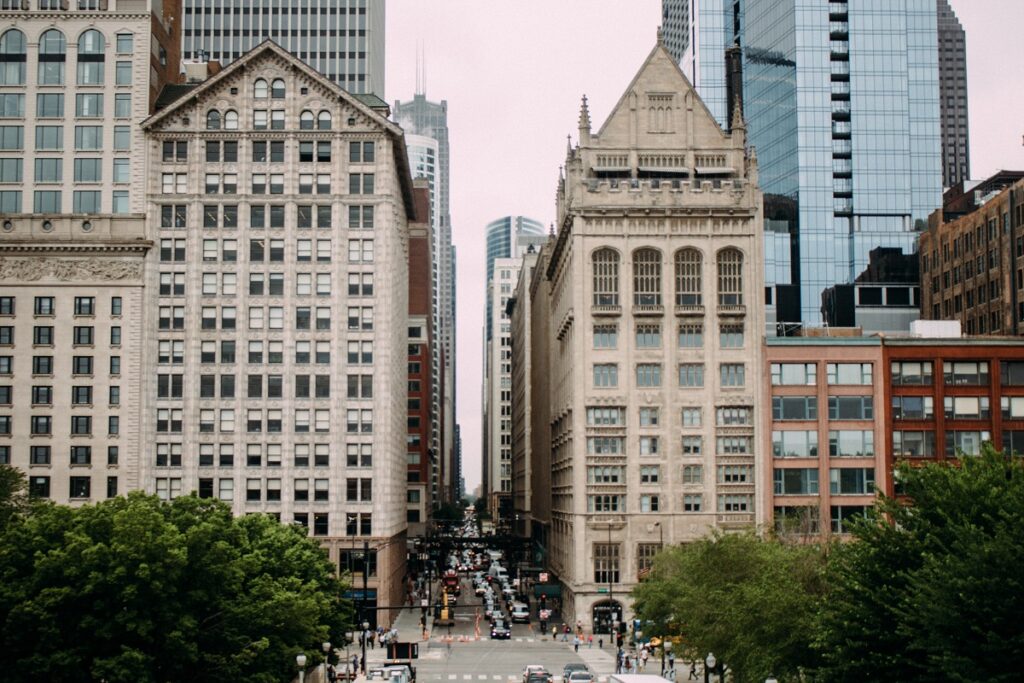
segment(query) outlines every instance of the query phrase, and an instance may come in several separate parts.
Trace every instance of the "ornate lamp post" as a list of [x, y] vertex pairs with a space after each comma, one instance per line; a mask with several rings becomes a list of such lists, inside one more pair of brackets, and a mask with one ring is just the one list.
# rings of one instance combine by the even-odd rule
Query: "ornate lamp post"
[[299, 682], [304, 683], [305, 668], [307, 661], [305, 654], [299, 653], [296, 657], [296, 662], [299, 672]]

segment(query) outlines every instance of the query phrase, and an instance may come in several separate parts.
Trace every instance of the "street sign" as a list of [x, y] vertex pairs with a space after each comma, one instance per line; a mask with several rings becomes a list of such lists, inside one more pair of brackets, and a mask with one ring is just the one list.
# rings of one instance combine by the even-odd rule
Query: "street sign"
[[603, 587], [599, 587], [596, 591], [600, 594], [605, 594], [609, 592], [608, 588]]
[[543, 572], [539, 573], [539, 582], [543, 583], [547, 582], [549, 578], [549, 574], [546, 572]]

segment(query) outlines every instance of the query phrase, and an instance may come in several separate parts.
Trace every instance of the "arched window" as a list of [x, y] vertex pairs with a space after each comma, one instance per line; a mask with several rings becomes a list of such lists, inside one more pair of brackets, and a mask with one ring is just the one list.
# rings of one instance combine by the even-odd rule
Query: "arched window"
[[661, 253], [654, 249], [645, 248], [635, 251], [633, 255], [633, 277], [634, 305], [641, 306], [662, 306], [661, 287]]
[[219, 130], [221, 127], [221, 116], [219, 110], [210, 110], [207, 115], [206, 128], [209, 130]]
[[285, 81], [282, 79], [274, 79], [272, 83], [271, 94], [272, 99], [284, 99], [286, 94]]
[[593, 267], [593, 302], [595, 306], [619, 306], [619, 254], [610, 248], [603, 248], [594, 252], [592, 257]]
[[66, 40], [64, 34], [57, 29], [46, 30], [40, 37], [39, 46], [39, 59], [37, 81], [39, 85], [63, 85], [65, 77], [66, 47]]
[[315, 117], [312, 111], [308, 110], [303, 110], [300, 115], [300, 130], [310, 130], [314, 129]]
[[77, 70], [77, 84], [82, 85], [101, 85], [104, 81], [105, 55], [105, 39], [99, 31], [91, 29], [84, 32], [80, 37], [78, 41]]
[[738, 249], [728, 248], [718, 252], [718, 304], [724, 306], [743, 305], [743, 255]]
[[11, 29], [0, 35], [0, 85], [24, 85], [26, 77], [26, 42], [24, 34], [16, 29]]
[[267, 99], [269, 91], [267, 81], [261, 78], [255, 81], [254, 86], [254, 99]]
[[703, 304], [702, 297], [702, 257], [699, 250], [689, 248], [676, 251], [675, 258], [676, 306], [699, 306]]
[[331, 115], [329, 111], [324, 110], [319, 112], [318, 117], [318, 123], [317, 128], [321, 130], [331, 130]]
[[239, 121], [238, 113], [233, 110], [227, 110], [224, 115], [224, 128], [227, 130], [237, 130]]

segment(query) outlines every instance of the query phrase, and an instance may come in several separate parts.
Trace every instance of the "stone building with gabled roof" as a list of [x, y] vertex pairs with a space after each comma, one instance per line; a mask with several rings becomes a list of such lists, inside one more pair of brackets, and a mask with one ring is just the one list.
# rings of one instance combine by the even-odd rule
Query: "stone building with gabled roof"
[[146, 356], [142, 483], [166, 498], [191, 491], [226, 501], [238, 514], [265, 513], [305, 526], [329, 551], [341, 570], [351, 572], [356, 605], [369, 622], [389, 624], [394, 612], [374, 609], [402, 603], [406, 556], [408, 225], [416, 219], [412, 187], [402, 130], [375, 110], [269, 40], [168, 104], [143, 123], [149, 160], [144, 180], [150, 236], [157, 245], [151, 256], [152, 289], [157, 295], [146, 324], [151, 333]]
[[557, 194], [557, 236], [542, 258], [549, 287], [532, 289], [548, 299], [534, 310], [549, 310], [547, 345], [550, 388], [548, 410], [531, 412], [537, 434], [550, 426], [550, 490], [532, 492], [537, 506], [548, 507], [538, 496], [550, 496], [550, 530], [544, 532], [548, 565], [560, 581], [562, 620], [604, 634], [630, 615], [628, 595], [663, 545], [695, 540], [713, 530], [754, 527], [759, 493], [755, 486], [761, 418], [754, 405], [762, 375], [761, 340], [763, 334], [761, 200], [755, 153], [746, 147], [743, 118], [736, 111], [730, 135], [722, 131], [662, 43], [660, 39], [598, 132], [593, 134], [586, 98], [580, 112], [578, 144], [569, 147]]

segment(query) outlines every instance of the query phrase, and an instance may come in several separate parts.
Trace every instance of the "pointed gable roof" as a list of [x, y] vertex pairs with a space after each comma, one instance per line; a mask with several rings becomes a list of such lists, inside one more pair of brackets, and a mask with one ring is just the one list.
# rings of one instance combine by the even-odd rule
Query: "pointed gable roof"
[[415, 216], [412, 182], [403, 130], [357, 96], [345, 90], [272, 40], [267, 39], [202, 83], [186, 91], [141, 123], [142, 129], [146, 131], [155, 129], [175, 115], [184, 107], [226, 85], [254, 64], [271, 57], [286, 61], [297, 71], [378, 126], [392, 138], [395, 158], [407, 216], [411, 219]]
[[629, 130], [632, 108], [643, 106], [639, 99], [649, 93], [674, 93], [681, 96], [675, 105], [679, 111], [686, 112], [685, 101], [693, 101], [693, 124], [697, 139], [716, 134], [722, 145], [728, 144], [730, 136], [722, 130], [677, 63], [662, 43], [658, 41], [596, 134], [599, 140], [606, 136], [617, 137]]

